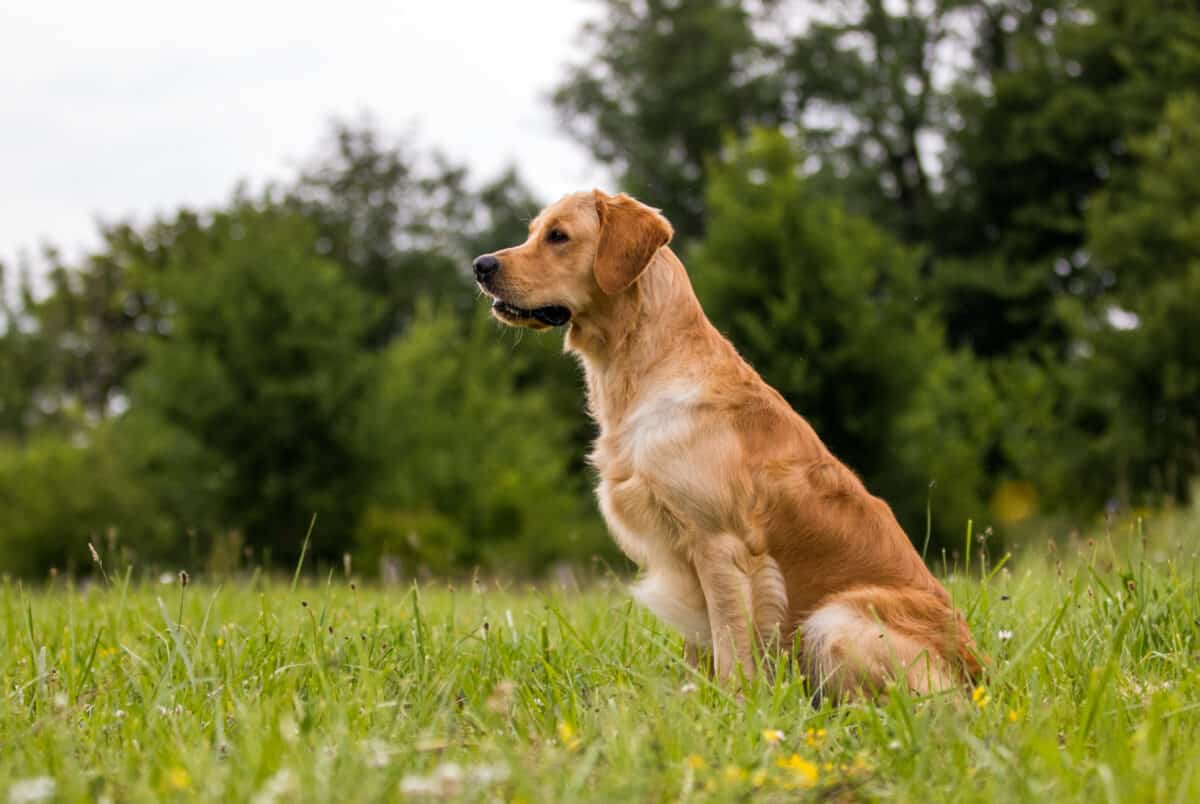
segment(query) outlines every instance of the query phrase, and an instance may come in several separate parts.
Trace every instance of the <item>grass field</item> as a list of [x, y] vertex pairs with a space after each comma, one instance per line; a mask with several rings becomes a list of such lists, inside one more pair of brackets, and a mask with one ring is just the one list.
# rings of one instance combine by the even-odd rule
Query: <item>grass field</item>
[[773, 682], [750, 682], [740, 696], [689, 671], [680, 641], [629, 602], [616, 582], [600, 580], [583, 591], [529, 590], [495, 583], [384, 588], [349, 581], [252, 577], [183, 586], [119, 578], [77, 589], [61, 580], [35, 591], [7, 581], [0, 596], [0, 794], [10, 800], [378, 800], [417, 797], [507, 801], [890, 799], [928, 802], [981, 800], [1196, 801], [1200, 799], [1200, 593], [1196, 580], [1198, 531], [1168, 524], [1027, 549], [1003, 567], [960, 566], [948, 583], [995, 668], [980, 689], [917, 701], [897, 690], [886, 704], [812, 708], [800, 673], [782, 671]]

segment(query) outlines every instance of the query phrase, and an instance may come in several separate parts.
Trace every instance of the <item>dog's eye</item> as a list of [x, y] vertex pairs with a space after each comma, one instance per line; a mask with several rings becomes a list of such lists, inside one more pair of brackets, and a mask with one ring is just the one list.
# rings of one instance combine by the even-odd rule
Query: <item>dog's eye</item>
[[547, 241], [556, 244], [566, 243], [569, 239], [566, 233], [559, 229], [551, 229], [547, 235]]

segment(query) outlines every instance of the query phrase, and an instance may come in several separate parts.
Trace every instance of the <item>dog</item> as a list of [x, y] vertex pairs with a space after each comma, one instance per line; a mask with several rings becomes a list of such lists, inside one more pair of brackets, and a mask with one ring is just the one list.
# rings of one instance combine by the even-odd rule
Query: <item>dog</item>
[[535, 216], [525, 243], [475, 258], [473, 272], [495, 318], [504, 324], [541, 330], [566, 326], [565, 348], [579, 358], [585, 371], [589, 409], [600, 430], [590, 457], [599, 477], [597, 495], [604, 518], [619, 547], [641, 570], [633, 596], [683, 635], [689, 660], [697, 664], [703, 650], [719, 679], [753, 676], [767, 648], [797, 649], [816, 694], [841, 698], [882, 693], [889, 683], [904, 683], [917, 694], [933, 693], [969, 683], [982, 669], [968, 627], [883, 500], [870, 494], [856, 475], [830, 453], [809, 424], [747, 364], [705, 316], [682, 262], [669, 247], [674, 230], [660, 212], [624, 194], [612, 196], [598, 190], [567, 195]]

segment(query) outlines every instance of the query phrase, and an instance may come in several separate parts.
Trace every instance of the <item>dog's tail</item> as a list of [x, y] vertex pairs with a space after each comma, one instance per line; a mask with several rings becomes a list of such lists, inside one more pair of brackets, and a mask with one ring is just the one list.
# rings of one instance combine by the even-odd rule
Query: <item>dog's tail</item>
[[904, 680], [913, 692], [927, 694], [973, 683], [984, 666], [962, 616], [938, 596], [922, 590], [879, 587], [862, 587], [829, 596], [801, 624], [803, 650], [814, 682], [822, 692], [840, 698], [861, 692], [878, 693], [891, 681]]

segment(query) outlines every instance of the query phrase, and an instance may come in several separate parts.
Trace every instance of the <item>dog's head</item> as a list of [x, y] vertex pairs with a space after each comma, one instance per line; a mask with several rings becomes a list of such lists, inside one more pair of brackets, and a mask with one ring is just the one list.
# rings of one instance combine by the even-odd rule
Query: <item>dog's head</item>
[[622, 193], [613, 197], [598, 190], [569, 195], [543, 210], [530, 224], [528, 239], [520, 245], [475, 258], [473, 265], [479, 287], [492, 299], [492, 314], [505, 324], [541, 329], [566, 324], [574, 317], [586, 315], [600, 299], [620, 294], [636, 282], [659, 248], [667, 244], [674, 233], [669, 223], [659, 212]]

